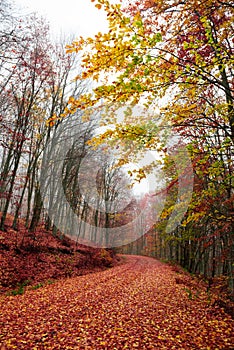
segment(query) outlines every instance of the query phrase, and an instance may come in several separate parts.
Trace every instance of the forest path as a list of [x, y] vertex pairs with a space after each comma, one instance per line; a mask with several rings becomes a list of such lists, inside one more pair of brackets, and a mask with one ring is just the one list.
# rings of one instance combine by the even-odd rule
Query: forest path
[[124, 256], [125, 263], [105, 271], [63, 280], [36, 290], [28, 290], [24, 295], [0, 297], [0, 349], [73, 349], [118, 349], [159, 349], [195, 349], [234, 349], [234, 338], [232, 338], [234, 322], [222, 309], [210, 305], [203, 287], [195, 292], [191, 277], [185, 274], [179, 274], [171, 267], [152, 258], [136, 256]]

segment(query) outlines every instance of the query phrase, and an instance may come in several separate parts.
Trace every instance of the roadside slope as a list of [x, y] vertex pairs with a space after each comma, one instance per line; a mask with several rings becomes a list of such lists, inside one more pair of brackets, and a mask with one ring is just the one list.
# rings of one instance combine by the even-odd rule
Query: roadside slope
[[65, 236], [45, 230], [43, 226], [39, 226], [35, 232], [31, 232], [25, 228], [25, 223], [22, 219], [18, 224], [18, 230], [12, 229], [12, 224], [13, 218], [8, 215], [5, 232], [0, 230], [0, 294], [11, 292], [16, 294], [23, 293], [25, 286], [35, 287], [39, 285], [43, 285], [68, 277], [73, 277], [103, 270], [119, 263], [118, 262], [113, 252], [101, 248], [97, 249], [79, 244]]

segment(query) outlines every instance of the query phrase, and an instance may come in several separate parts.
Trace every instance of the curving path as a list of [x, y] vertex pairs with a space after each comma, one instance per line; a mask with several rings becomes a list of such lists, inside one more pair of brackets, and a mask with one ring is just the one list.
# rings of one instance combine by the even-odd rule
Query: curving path
[[22, 296], [0, 296], [0, 350], [11, 349], [23, 349], [27, 350], [40, 349], [109, 349], [113, 350], [126, 349], [154, 349], [158, 350], [169, 349], [202, 349], [213, 350], [234, 348], [233, 328], [234, 324], [230, 317], [221, 309], [209, 306], [209, 301], [203, 289], [194, 293], [188, 288], [189, 277], [179, 278], [177, 273], [170, 267], [154, 259], [136, 256], [125, 256], [124, 264], [105, 271], [59, 281], [51, 285], [35, 290], [29, 290]]

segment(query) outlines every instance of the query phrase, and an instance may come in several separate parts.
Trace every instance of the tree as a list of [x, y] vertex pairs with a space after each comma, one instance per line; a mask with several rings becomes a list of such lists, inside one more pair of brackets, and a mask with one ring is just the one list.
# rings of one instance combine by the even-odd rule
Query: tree
[[[200, 243], [187, 245], [189, 241], [198, 242], [205, 236], [204, 243], [207, 239], [213, 252], [199, 254], [212, 264], [210, 274], [214, 275], [221, 270], [211, 262], [221, 259], [226, 261], [225, 271], [233, 282], [233, 222], [231, 218], [233, 211], [233, 145], [234, 138], [233, 63], [233, 6], [228, 3], [216, 0], [181, 2], [176, 0], [159, 2], [153, 1], [131, 2], [123, 10], [119, 4], [111, 4], [105, 0], [97, 0], [96, 7], [105, 9], [109, 23], [109, 31], [105, 33], [98, 33], [94, 38], [80, 39], [67, 46], [67, 52], [83, 52], [83, 72], [80, 77], [84, 79], [91, 78], [98, 82], [92, 94], [86, 94], [77, 99], [70, 99], [70, 105], [66, 112], [73, 111], [77, 108], [97, 107], [101, 104], [109, 104], [122, 103], [128, 106], [141, 102], [148, 108], [156, 105], [160, 110], [160, 119], [150, 124], [146, 114], [140, 120], [134, 121], [131, 111], [127, 110], [124, 119], [121, 123], [117, 122], [115, 113], [109, 114], [109, 122], [117, 125], [94, 141], [99, 144], [109, 139], [113, 142], [128, 140], [144, 147], [164, 150], [164, 141], [159, 131], [169, 128], [178, 133], [188, 147], [193, 163], [195, 178], [194, 195], [184, 222], [186, 234], [176, 232], [185, 246], [185, 255], [194, 255], [197, 249], [201, 251]], [[181, 204], [172, 202], [170, 212]], [[198, 238], [197, 233], [202, 224], [203, 232]], [[184, 264], [192, 266], [186, 257]], [[222, 203], [217, 199], [222, 198]], [[104, 123], [108, 121], [104, 118]]]
[[[65, 53], [64, 42], [52, 43], [49, 36], [49, 26], [45, 20], [33, 14], [29, 16], [15, 19], [12, 24], [13, 28], [10, 32], [8, 28], [8, 16], [3, 24], [2, 30], [7, 39], [3, 42], [4, 47], [3, 54], [0, 58], [1, 89], [0, 94], [0, 113], [1, 141], [0, 150], [1, 158], [0, 171], [1, 175], [0, 190], [1, 229], [4, 229], [7, 213], [14, 215], [13, 228], [17, 229], [18, 218], [24, 216], [26, 220], [26, 225], [33, 232], [41, 219], [42, 205], [39, 184], [42, 154], [46, 144], [55, 132], [57, 125], [62, 122], [62, 115], [67, 103], [67, 94], [71, 93], [76, 96], [84, 89], [79, 82], [71, 82], [71, 72], [77, 64], [77, 58]], [[55, 113], [61, 117], [59, 121], [53, 121]]]
[[[103, 148], [93, 150], [87, 141], [91, 139], [95, 133], [95, 129], [98, 121], [94, 119], [88, 123], [78, 122], [74, 117], [71, 126], [73, 132], [76, 126], [77, 133], [69, 136], [69, 128], [66, 138], [71, 144], [68, 152], [63, 153], [64, 148], [62, 138], [61, 139], [60, 151], [56, 149], [56, 154], [60, 160], [65, 158], [65, 162], [62, 166], [63, 182], [63, 188], [58, 189], [58, 195], [54, 189], [52, 198], [56, 198], [53, 214], [51, 213], [57, 227], [64, 227], [68, 234], [78, 241], [87, 244], [110, 247], [118, 245], [117, 241], [122, 239], [118, 235], [118, 227], [123, 225], [119, 218], [125, 210], [126, 202], [126, 196], [128, 201], [131, 199], [131, 192], [128, 188], [127, 174], [117, 167], [113, 154], [107, 154]], [[58, 202], [66, 209], [62, 216], [59, 211]], [[57, 160], [50, 166], [54, 170]], [[46, 172], [44, 176], [45, 180], [49, 177]], [[66, 193], [66, 199], [63, 197], [62, 192]], [[55, 181], [50, 181], [53, 188]], [[54, 174], [61, 173], [57, 169]], [[58, 222], [57, 218], [64, 218]], [[52, 193], [48, 188], [46, 192]]]
[[[19, 43], [15, 49], [16, 63], [12, 68], [12, 75], [6, 87], [5, 87], [3, 96], [7, 94], [8, 98], [8, 106], [10, 101], [10, 109], [6, 110], [3, 122], [3, 128], [7, 129], [6, 132], [8, 139], [7, 154], [5, 158], [2, 175], [2, 191], [6, 191], [7, 197], [3, 209], [3, 213], [0, 227], [4, 228], [4, 222], [12, 197], [15, 193], [14, 188], [17, 184], [18, 170], [20, 170], [22, 157], [27, 159], [28, 147], [32, 147], [35, 151], [34, 145], [38, 143], [39, 139], [37, 136], [39, 125], [43, 120], [43, 116], [38, 114], [37, 109], [45, 97], [44, 93], [49, 84], [49, 77], [53, 72], [49, 56], [50, 44], [48, 40], [48, 25], [43, 22], [43, 20], [34, 16], [31, 18], [24, 18], [25, 26]], [[38, 34], [43, 32], [43, 36]], [[28, 178], [25, 179], [27, 184]]]

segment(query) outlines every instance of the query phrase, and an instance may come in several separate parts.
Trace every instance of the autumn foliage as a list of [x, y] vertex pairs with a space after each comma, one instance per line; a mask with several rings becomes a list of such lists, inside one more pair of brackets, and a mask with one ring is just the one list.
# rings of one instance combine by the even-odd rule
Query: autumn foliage
[[[1, 130], [0, 157], [0, 350], [17, 349], [176, 349], [233, 350], [233, 318], [234, 265], [233, 216], [234, 211], [233, 164], [234, 120], [233, 28], [234, 18], [233, 6], [229, 1], [215, 0], [165, 0], [123, 1], [119, 4], [106, 0], [91, 0], [97, 9], [106, 13], [110, 29], [105, 33], [98, 32], [93, 38], [79, 37], [66, 45], [66, 53], [63, 43], [51, 43], [48, 24], [36, 15], [14, 19], [8, 0], [3, 0], [0, 5], [0, 19], [3, 24], [0, 29], [0, 126]], [[127, 188], [126, 174], [120, 168], [138, 160], [149, 150], [157, 154], [155, 161], [137, 170], [128, 170], [128, 176], [138, 183], [150, 173], [158, 173], [159, 189], [136, 200]], [[110, 245], [120, 241], [119, 252], [133, 255], [118, 257], [110, 249], [86, 247], [91, 243]], [[114, 198], [124, 202], [126, 196], [130, 203], [118, 212]], [[163, 208], [158, 216], [157, 197], [163, 202]], [[112, 241], [110, 230], [117, 227], [120, 238], [115, 233]], [[126, 225], [136, 218], [137, 223], [132, 230]], [[101, 166], [96, 174], [94, 170], [98, 158]], [[103, 133], [96, 133], [99, 126], [105, 127]], [[87, 178], [96, 184], [95, 193]], [[186, 203], [186, 189], [192, 195]], [[99, 227], [104, 228], [105, 235], [100, 235]], [[134, 115], [134, 108], [141, 112], [138, 116]], [[82, 239], [86, 246], [79, 244]]]
[[[233, 291], [233, 167], [234, 117], [233, 86], [233, 6], [228, 2], [214, 0], [182, 2], [178, 1], [129, 1], [122, 4], [113, 4], [105, 0], [97, 0], [95, 3], [106, 12], [110, 30], [106, 33], [99, 33], [93, 38], [79, 38], [67, 46], [67, 53], [81, 52], [83, 56], [82, 64], [83, 70], [78, 79], [93, 79], [96, 84], [92, 94], [84, 94], [77, 99], [71, 98], [66, 112], [74, 112], [77, 108], [86, 110], [90, 106], [97, 108], [101, 106], [107, 107], [107, 112], [103, 114], [103, 125], [113, 124], [111, 129], [95, 139], [94, 144], [107, 142], [111, 145], [118, 144], [126, 163], [131, 161], [131, 157], [144, 148], [164, 152], [163, 166], [168, 194], [167, 203], [161, 218], [162, 222], [155, 226], [155, 236], [160, 235], [161, 247], [166, 246], [165, 251], [158, 256], [176, 260], [191, 271], [210, 277], [223, 274], [229, 276], [230, 287]], [[180, 154], [174, 160], [167, 151], [164, 137], [169, 129], [178, 136], [182, 145], [186, 145], [193, 166], [194, 184], [192, 200], [181, 226], [169, 234], [164, 230], [171, 215], [180, 209], [183, 198], [177, 198], [179, 173], [174, 165], [181, 163]], [[145, 105], [145, 111], [140, 117], [134, 118], [131, 108], [137, 104]], [[125, 117], [119, 122], [117, 117], [119, 104], [126, 108]], [[145, 176], [139, 174], [139, 180]], [[155, 114], [150, 113], [155, 107]], [[126, 138], [128, 147], [126, 151]]]

